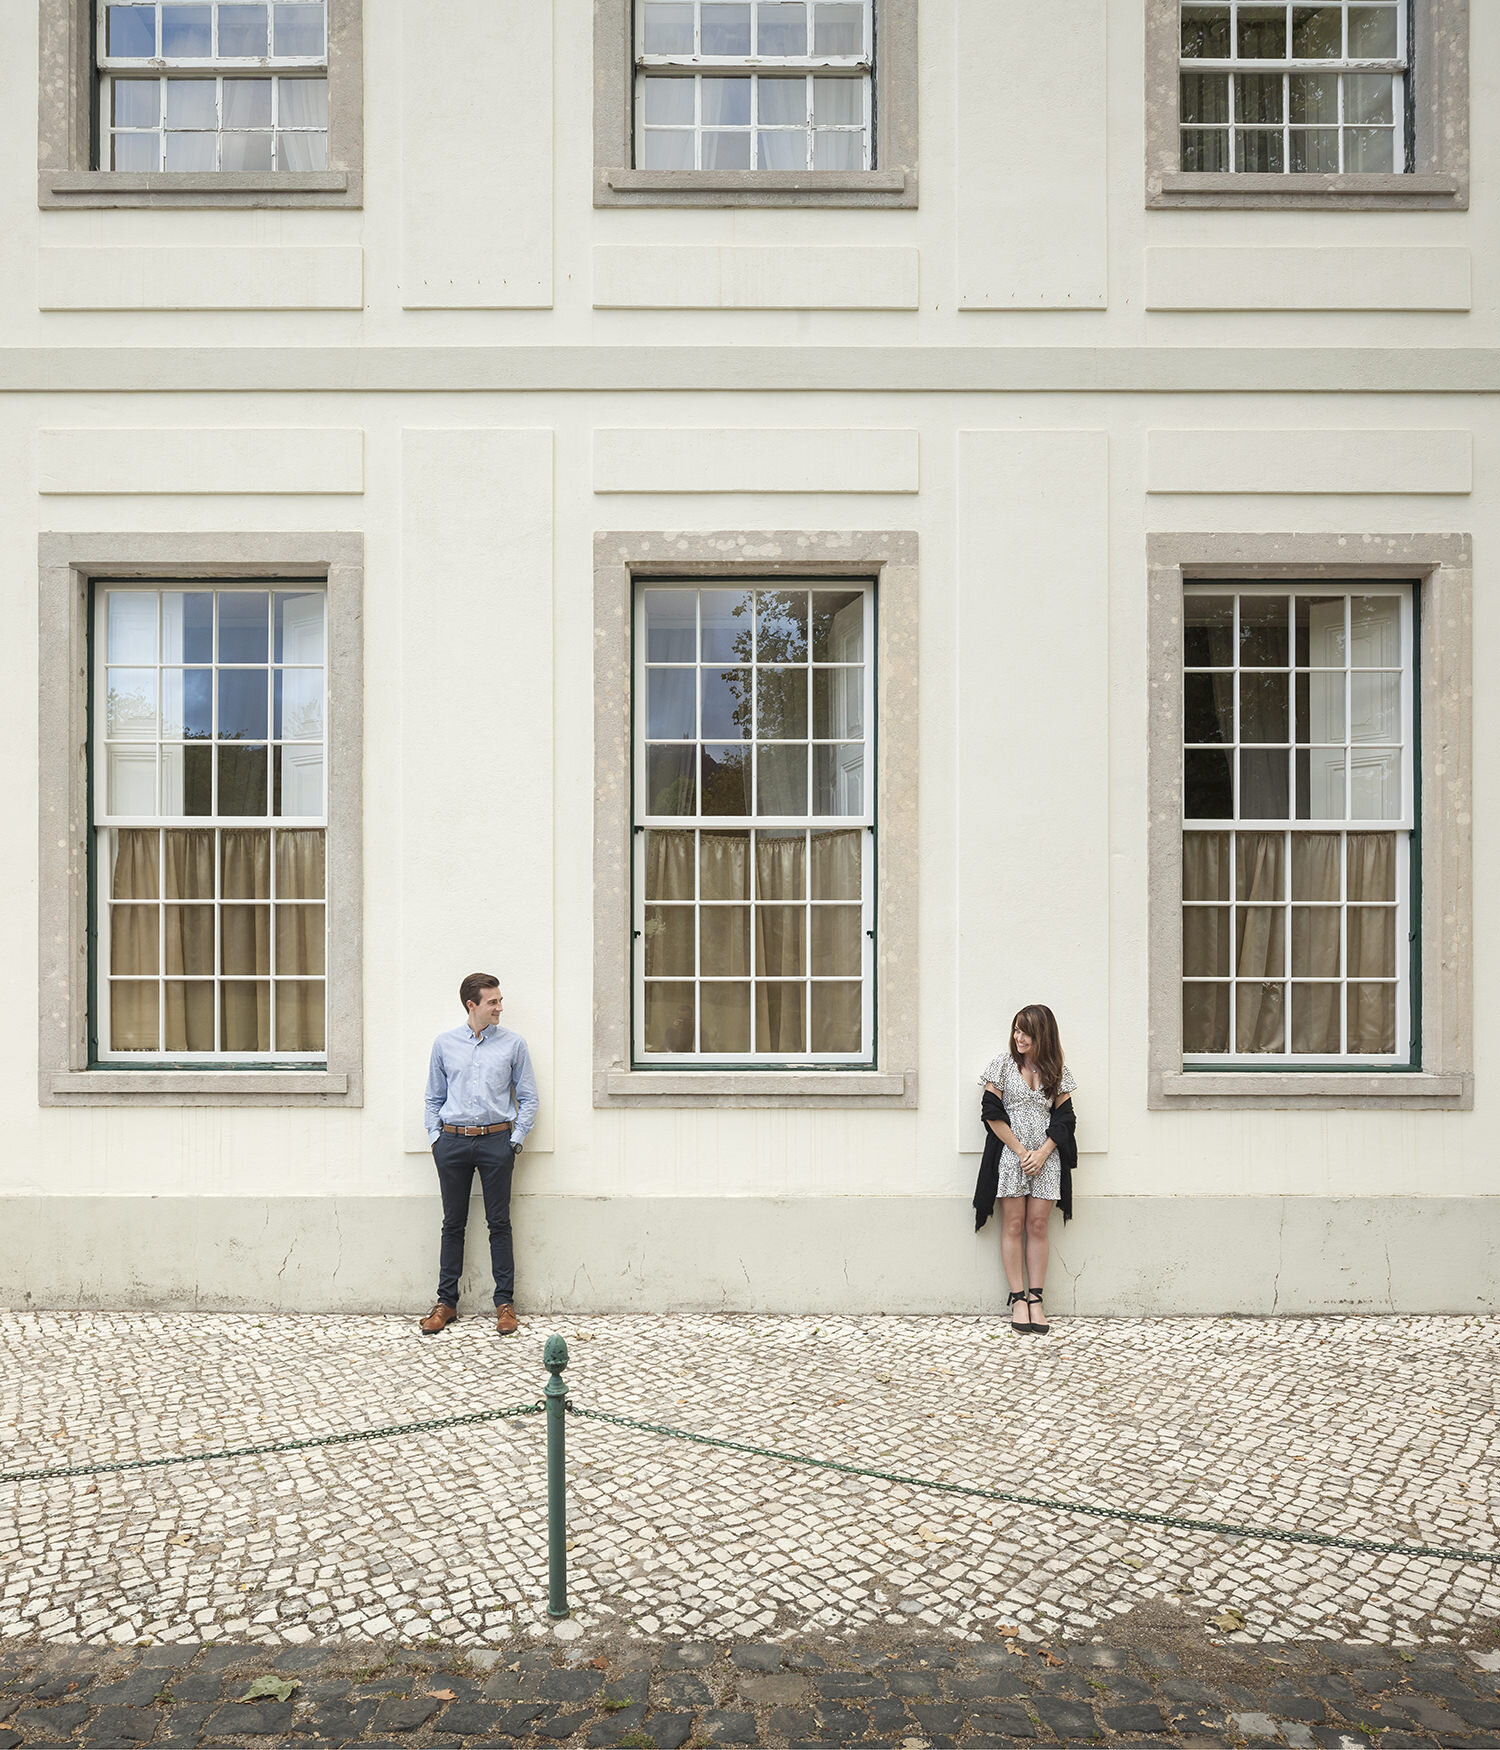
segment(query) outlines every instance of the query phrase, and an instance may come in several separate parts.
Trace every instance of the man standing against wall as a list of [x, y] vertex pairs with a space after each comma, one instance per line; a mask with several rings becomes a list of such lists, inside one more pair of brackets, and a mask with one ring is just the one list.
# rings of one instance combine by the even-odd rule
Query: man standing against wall
[[500, 1335], [512, 1335], [519, 1329], [514, 1307], [514, 1252], [509, 1208], [513, 1165], [537, 1116], [538, 1098], [528, 1048], [520, 1035], [499, 1025], [503, 1000], [497, 977], [474, 972], [463, 979], [459, 992], [467, 1017], [465, 1024], [440, 1034], [433, 1043], [423, 1113], [437, 1171], [443, 1207], [437, 1303], [419, 1325], [424, 1334], [437, 1334], [456, 1319], [472, 1178], [477, 1169], [485, 1206], [495, 1287], [496, 1326]]

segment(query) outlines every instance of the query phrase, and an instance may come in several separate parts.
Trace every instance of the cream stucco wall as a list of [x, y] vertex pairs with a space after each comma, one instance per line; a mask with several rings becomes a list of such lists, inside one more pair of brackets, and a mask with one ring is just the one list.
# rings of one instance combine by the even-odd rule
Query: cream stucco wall
[[[389, 1307], [426, 1301], [438, 1220], [418, 1108], [430, 1036], [458, 1018], [451, 988], [471, 964], [495, 965], [539, 1066], [544, 1114], [518, 1179], [522, 1305], [988, 1308], [1003, 1300], [993, 1226], [973, 1237], [974, 1080], [1021, 1000], [1054, 1000], [1081, 1089], [1080, 1217], [1057, 1242], [1058, 1311], [1470, 1308], [1490, 1304], [1500, 1218], [1490, 1093], [1496, 1077], [1497, 702], [1484, 681], [1500, 652], [1490, 565], [1500, 534], [1500, 115], [1475, 105], [1472, 206], [1456, 212], [1146, 211], [1142, 175], [1144, 45], [1133, 4], [1069, 3], [1097, 47], [1075, 63], [1025, 44], [1025, 110], [1094, 117], [1066, 159], [995, 182], [996, 103], [974, 68], [984, 6], [926, 4], [920, 19], [921, 204], [912, 210], [594, 208], [590, 21], [586, 5], [444, 0], [445, 28], [490, 46], [431, 77], [397, 0], [366, 0], [364, 209], [305, 211], [38, 211], [33, 174], [35, 25], [23, 6], [0, 15], [0, 52], [21, 95], [1, 112], [0, 568], [9, 620], [0, 655], [8, 756], [0, 765], [10, 903], [0, 917], [1, 1302]], [[1152, 531], [1468, 535], [1475, 545], [1473, 1110], [1149, 1111], [1146, 542]], [[920, 551], [917, 1103], [898, 1109], [596, 1109], [593, 1096], [594, 540], [599, 530], [900, 530]], [[364, 1106], [353, 1109], [38, 1105], [38, 537], [49, 532], [356, 531], [364, 538]], [[1017, 747], [1054, 765], [1059, 810], [1005, 821], [1001, 769]], [[1473, 8], [1474, 92], [1500, 73], [1500, 7]], [[528, 93], [496, 153], [491, 81]], [[461, 703], [489, 697], [489, 727], [465, 731]], [[433, 133], [423, 119], [455, 84], [462, 96]]]

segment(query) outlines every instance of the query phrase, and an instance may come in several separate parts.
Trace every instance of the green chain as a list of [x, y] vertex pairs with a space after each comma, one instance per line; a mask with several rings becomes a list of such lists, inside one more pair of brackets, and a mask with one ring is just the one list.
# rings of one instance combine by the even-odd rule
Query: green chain
[[505, 1408], [329, 1435], [228, 1448], [215, 1451], [87, 1465], [64, 1466], [0, 1473], [0, 1483], [65, 1478], [277, 1453], [375, 1440], [544, 1413], [545, 1402], [539, 1401]]
[[574, 1416], [788, 1463], [826, 1469], [915, 1488], [1091, 1516], [1135, 1524], [1172, 1527], [1252, 1538], [1363, 1552], [1500, 1565], [1500, 1552], [1350, 1539], [1327, 1534], [1242, 1525], [1131, 1510], [979, 1487], [907, 1475], [758, 1446], [577, 1407], [569, 1399], [564, 1406]]
[[[1159, 1526], [1358, 1552], [1500, 1565], [1500, 1552], [1344, 1538], [1330, 1534], [1254, 1526], [1139, 1511], [942, 1481], [763, 1447], [579, 1407], [568, 1398], [564, 1406], [572, 1416], [772, 1460], [880, 1480], [907, 1487], [1143, 1525]], [[216, 1451], [86, 1465], [52, 1467], [0, 1473], [0, 1483], [78, 1477], [352, 1444], [545, 1413], [544, 1400], [504, 1408], [335, 1434], [222, 1449]]]

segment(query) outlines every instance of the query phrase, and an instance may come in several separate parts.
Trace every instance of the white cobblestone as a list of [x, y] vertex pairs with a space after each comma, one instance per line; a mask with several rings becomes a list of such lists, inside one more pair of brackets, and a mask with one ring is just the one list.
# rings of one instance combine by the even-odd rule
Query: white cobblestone
[[[567, 1377], [578, 1404], [738, 1440], [944, 1480], [1143, 1510], [1388, 1540], [1496, 1548], [1500, 1485], [1492, 1460], [1500, 1319], [1058, 1321], [1052, 1338], [1015, 1341], [991, 1320], [604, 1317], [527, 1323], [520, 1340], [504, 1342], [477, 1316], [429, 1341], [410, 1319], [0, 1312], [0, 1416], [6, 1469], [158, 1456], [464, 1413], [537, 1397], [541, 1337], [560, 1328], [574, 1351]], [[642, 1636], [772, 1634], [815, 1625], [844, 1632], [912, 1620], [969, 1639], [998, 1624], [1085, 1638], [1139, 1605], [1168, 1598], [1207, 1621], [1228, 1605], [1245, 1613], [1244, 1641], [1312, 1636], [1403, 1642], [1500, 1616], [1497, 1570], [1137, 1526], [937, 1494], [570, 1419], [570, 1590], [577, 1610]], [[145, 1472], [0, 1486], [1, 1633], [109, 1639], [238, 1637], [289, 1645], [332, 1635], [442, 1637], [468, 1647], [498, 1645], [517, 1630], [547, 1633], [542, 1417], [403, 1438]]]

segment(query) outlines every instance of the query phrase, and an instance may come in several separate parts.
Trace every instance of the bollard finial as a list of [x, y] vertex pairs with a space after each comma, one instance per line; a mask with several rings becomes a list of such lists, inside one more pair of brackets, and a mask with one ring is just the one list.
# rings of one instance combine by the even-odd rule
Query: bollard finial
[[553, 1334], [547, 1338], [544, 1349], [543, 1364], [548, 1370], [555, 1374], [567, 1367], [569, 1360], [569, 1353], [565, 1339], [561, 1335]]

